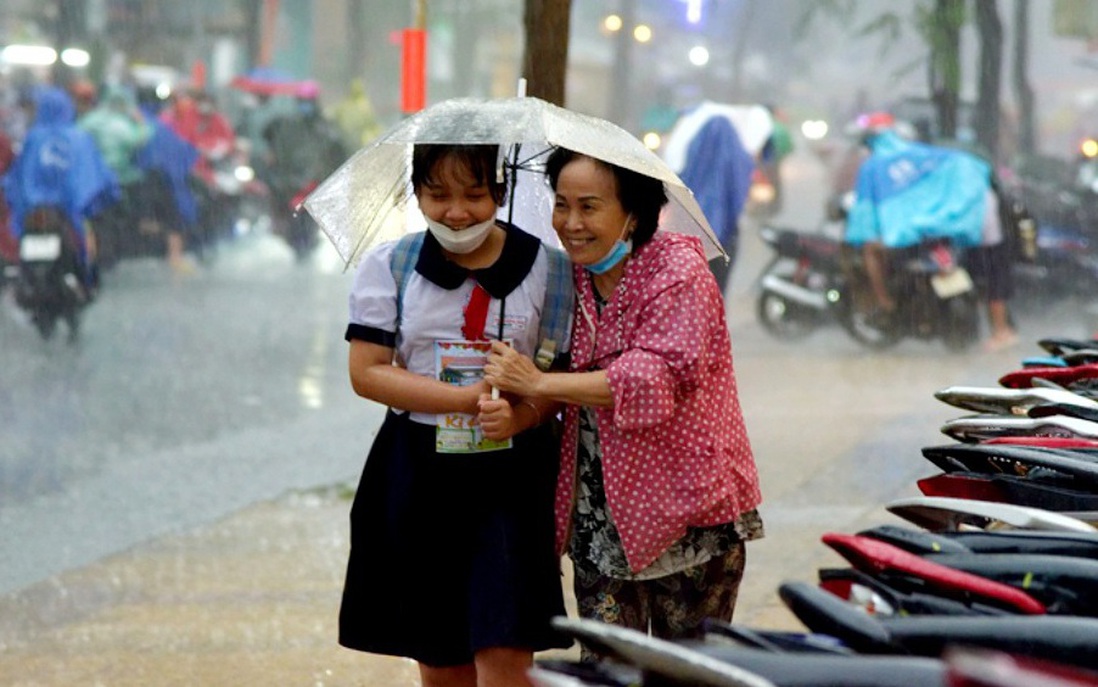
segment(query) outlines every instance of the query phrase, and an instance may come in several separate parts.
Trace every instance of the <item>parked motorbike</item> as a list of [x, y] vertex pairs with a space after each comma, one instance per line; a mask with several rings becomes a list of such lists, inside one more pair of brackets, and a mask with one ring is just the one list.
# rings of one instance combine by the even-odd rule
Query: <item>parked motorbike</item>
[[43, 339], [51, 339], [60, 320], [67, 324], [70, 342], [78, 337], [80, 314], [90, 299], [83, 277], [84, 272], [74, 231], [61, 209], [50, 206], [40, 206], [30, 211], [24, 221], [23, 234], [19, 241], [19, 257], [18, 270], [14, 275], [14, 290], [15, 302], [30, 315], [31, 320]]
[[759, 282], [760, 290], [756, 305], [757, 316], [766, 331], [780, 339], [798, 339], [804, 337], [819, 327], [835, 319], [836, 305], [845, 292], [845, 281], [842, 266], [842, 245], [840, 240], [822, 233], [809, 233], [791, 229], [765, 225], [759, 228], [759, 237], [774, 250], [774, 255], [761, 274]]
[[872, 349], [884, 349], [895, 345], [905, 338], [942, 341], [949, 350], [962, 352], [977, 341], [980, 329], [978, 300], [971, 277], [959, 261], [959, 251], [946, 239], [933, 239], [916, 246], [895, 251], [887, 277], [887, 287], [896, 297], [897, 309], [885, 315], [877, 306], [863, 262], [856, 256], [847, 262], [849, 295], [838, 300], [840, 325], [858, 342]]

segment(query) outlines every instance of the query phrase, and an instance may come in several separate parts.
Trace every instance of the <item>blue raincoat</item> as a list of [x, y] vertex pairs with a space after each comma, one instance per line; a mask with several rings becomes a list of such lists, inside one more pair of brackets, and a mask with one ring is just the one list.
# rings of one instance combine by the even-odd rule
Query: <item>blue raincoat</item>
[[689, 143], [685, 164], [680, 177], [694, 195], [721, 244], [725, 245], [738, 236], [738, 220], [747, 200], [755, 161], [743, 145], [739, 136], [732, 124], [726, 117], [714, 116], [705, 123]]
[[136, 159], [138, 166], [147, 171], [161, 171], [169, 182], [176, 206], [183, 221], [189, 226], [196, 225], [198, 218], [198, 210], [197, 203], [188, 181], [189, 176], [200, 155], [196, 147], [178, 135], [173, 129], [162, 122], [152, 112], [146, 112], [146, 117], [153, 130], [151, 138], [138, 153]]
[[83, 242], [85, 221], [119, 199], [117, 180], [102, 158], [91, 136], [74, 124], [75, 109], [69, 96], [61, 89], [45, 86], [35, 90], [36, 114], [34, 122], [28, 131], [20, 153], [3, 179], [3, 186], [11, 211], [11, 231], [16, 238], [22, 236], [22, 222], [27, 213], [38, 205], [52, 205], [62, 209]]
[[990, 167], [981, 159], [963, 151], [908, 141], [891, 132], [882, 132], [871, 141], [872, 152], [859, 169], [855, 190], [856, 200], [847, 220], [846, 242], [856, 245], [878, 240], [888, 248], [901, 248], [916, 245], [926, 238], [949, 238], [959, 246], [970, 247], [980, 245], [986, 206], [986, 194], [990, 186]]

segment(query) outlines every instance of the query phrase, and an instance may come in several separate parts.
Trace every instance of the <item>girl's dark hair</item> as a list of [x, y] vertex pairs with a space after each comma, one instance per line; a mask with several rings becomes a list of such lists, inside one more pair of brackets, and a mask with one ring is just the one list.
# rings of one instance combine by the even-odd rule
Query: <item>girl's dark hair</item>
[[546, 174], [552, 189], [556, 190], [558, 180], [563, 167], [573, 160], [587, 157], [612, 173], [616, 181], [617, 198], [626, 212], [632, 214], [636, 221], [632, 237], [634, 251], [651, 239], [658, 227], [659, 215], [662, 208], [668, 201], [663, 182], [652, 177], [567, 149], [558, 147], [549, 156], [546, 162]]
[[445, 159], [450, 158], [465, 167], [478, 183], [486, 185], [498, 207], [506, 205], [508, 186], [506, 172], [501, 182], [497, 180], [498, 145], [478, 144], [416, 144], [413, 149], [411, 179], [413, 189], [416, 193], [431, 181], [431, 176], [438, 164]]

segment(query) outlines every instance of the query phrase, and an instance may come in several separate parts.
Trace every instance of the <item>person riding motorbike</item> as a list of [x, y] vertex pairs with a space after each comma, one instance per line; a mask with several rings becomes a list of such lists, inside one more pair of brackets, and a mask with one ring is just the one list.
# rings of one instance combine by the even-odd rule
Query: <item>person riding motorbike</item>
[[90, 297], [96, 285], [95, 265], [96, 247], [93, 233], [88, 230], [87, 221], [118, 200], [119, 194], [117, 178], [107, 165], [90, 135], [75, 125], [75, 109], [69, 94], [54, 86], [41, 86], [34, 92], [35, 114], [19, 154], [3, 179], [3, 190], [11, 212], [10, 230], [16, 239], [22, 236], [24, 219], [35, 209], [44, 206], [51, 206], [61, 209], [69, 223], [83, 271], [84, 287]]
[[139, 210], [144, 172], [136, 163], [136, 155], [152, 136], [153, 130], [137, 106], [135, 95], [128, 88], [113, 86], [104, 90], [98, 105], [77, 120], [77, 126], [90, 134], [108, 167], [112, 170], [121, 188], [121, 202], [115, 205], [101, 221], [102, 255], [107, 265], [136, 250], [140, 243], [139, 226], [141, 215]]
[[289, 241], [299, 256], [316, 240], [296, 235], [294, 210], [310, 191], [337, 168], [347, 156], [340, 132], [325, 117], [319, 104], [319, 87], [314, 81], [305, 81], [295, 91], [296, 109], [294, 113], [276, 118], [265, 127], [263, 134], [269, 153], [266, 182], [271, 192], [273, 217], [277, 232]]
[[219, 162], [232, 154], [236, 148], [236, 134], [228, 118], [218, 111], [210, 94], [205, 91], [197, 91], [192, 94], [182, 93], [177, 95], [172, 106], [161, 115], [161, 120], [186, 141], [193, 145], [199, 153], [199, 158], [192, 171], [199, 183], [196, 188], [201, 209], [199, 219], [206, 233], [215, 236], [220, 235], [232, 220], [232, 205], [218, 192], [214, 167]]
[[880, 320], [887, 321], [897, 308], [897, 295], [891, 292], [887, 283], [892, 266], [910, 249], [931, 238], [947, 238], [960, 248], [980, 245], [986, 208], [986, 198], [990, 185], [990, 167], [979, 158], [959, 150], [942, 148], [904, 139], [895, 130], [895, 120], [888, 113], [873, 113], [859, 118], [855, 130], [869, 154], [858, 169], [854, 202], [847, 218], [845, 242], [860, 249], [865, 271]]

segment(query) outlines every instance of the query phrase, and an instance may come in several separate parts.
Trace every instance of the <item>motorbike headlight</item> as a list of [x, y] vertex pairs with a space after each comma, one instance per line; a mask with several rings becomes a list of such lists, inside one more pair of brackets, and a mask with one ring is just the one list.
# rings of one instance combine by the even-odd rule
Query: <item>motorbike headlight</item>
[[234, 170], [234, 175], [237, 180], [244, 183], [252, 181], [255, 177], [255, 173], [252, 167], [245, 165], [239, 165]]

